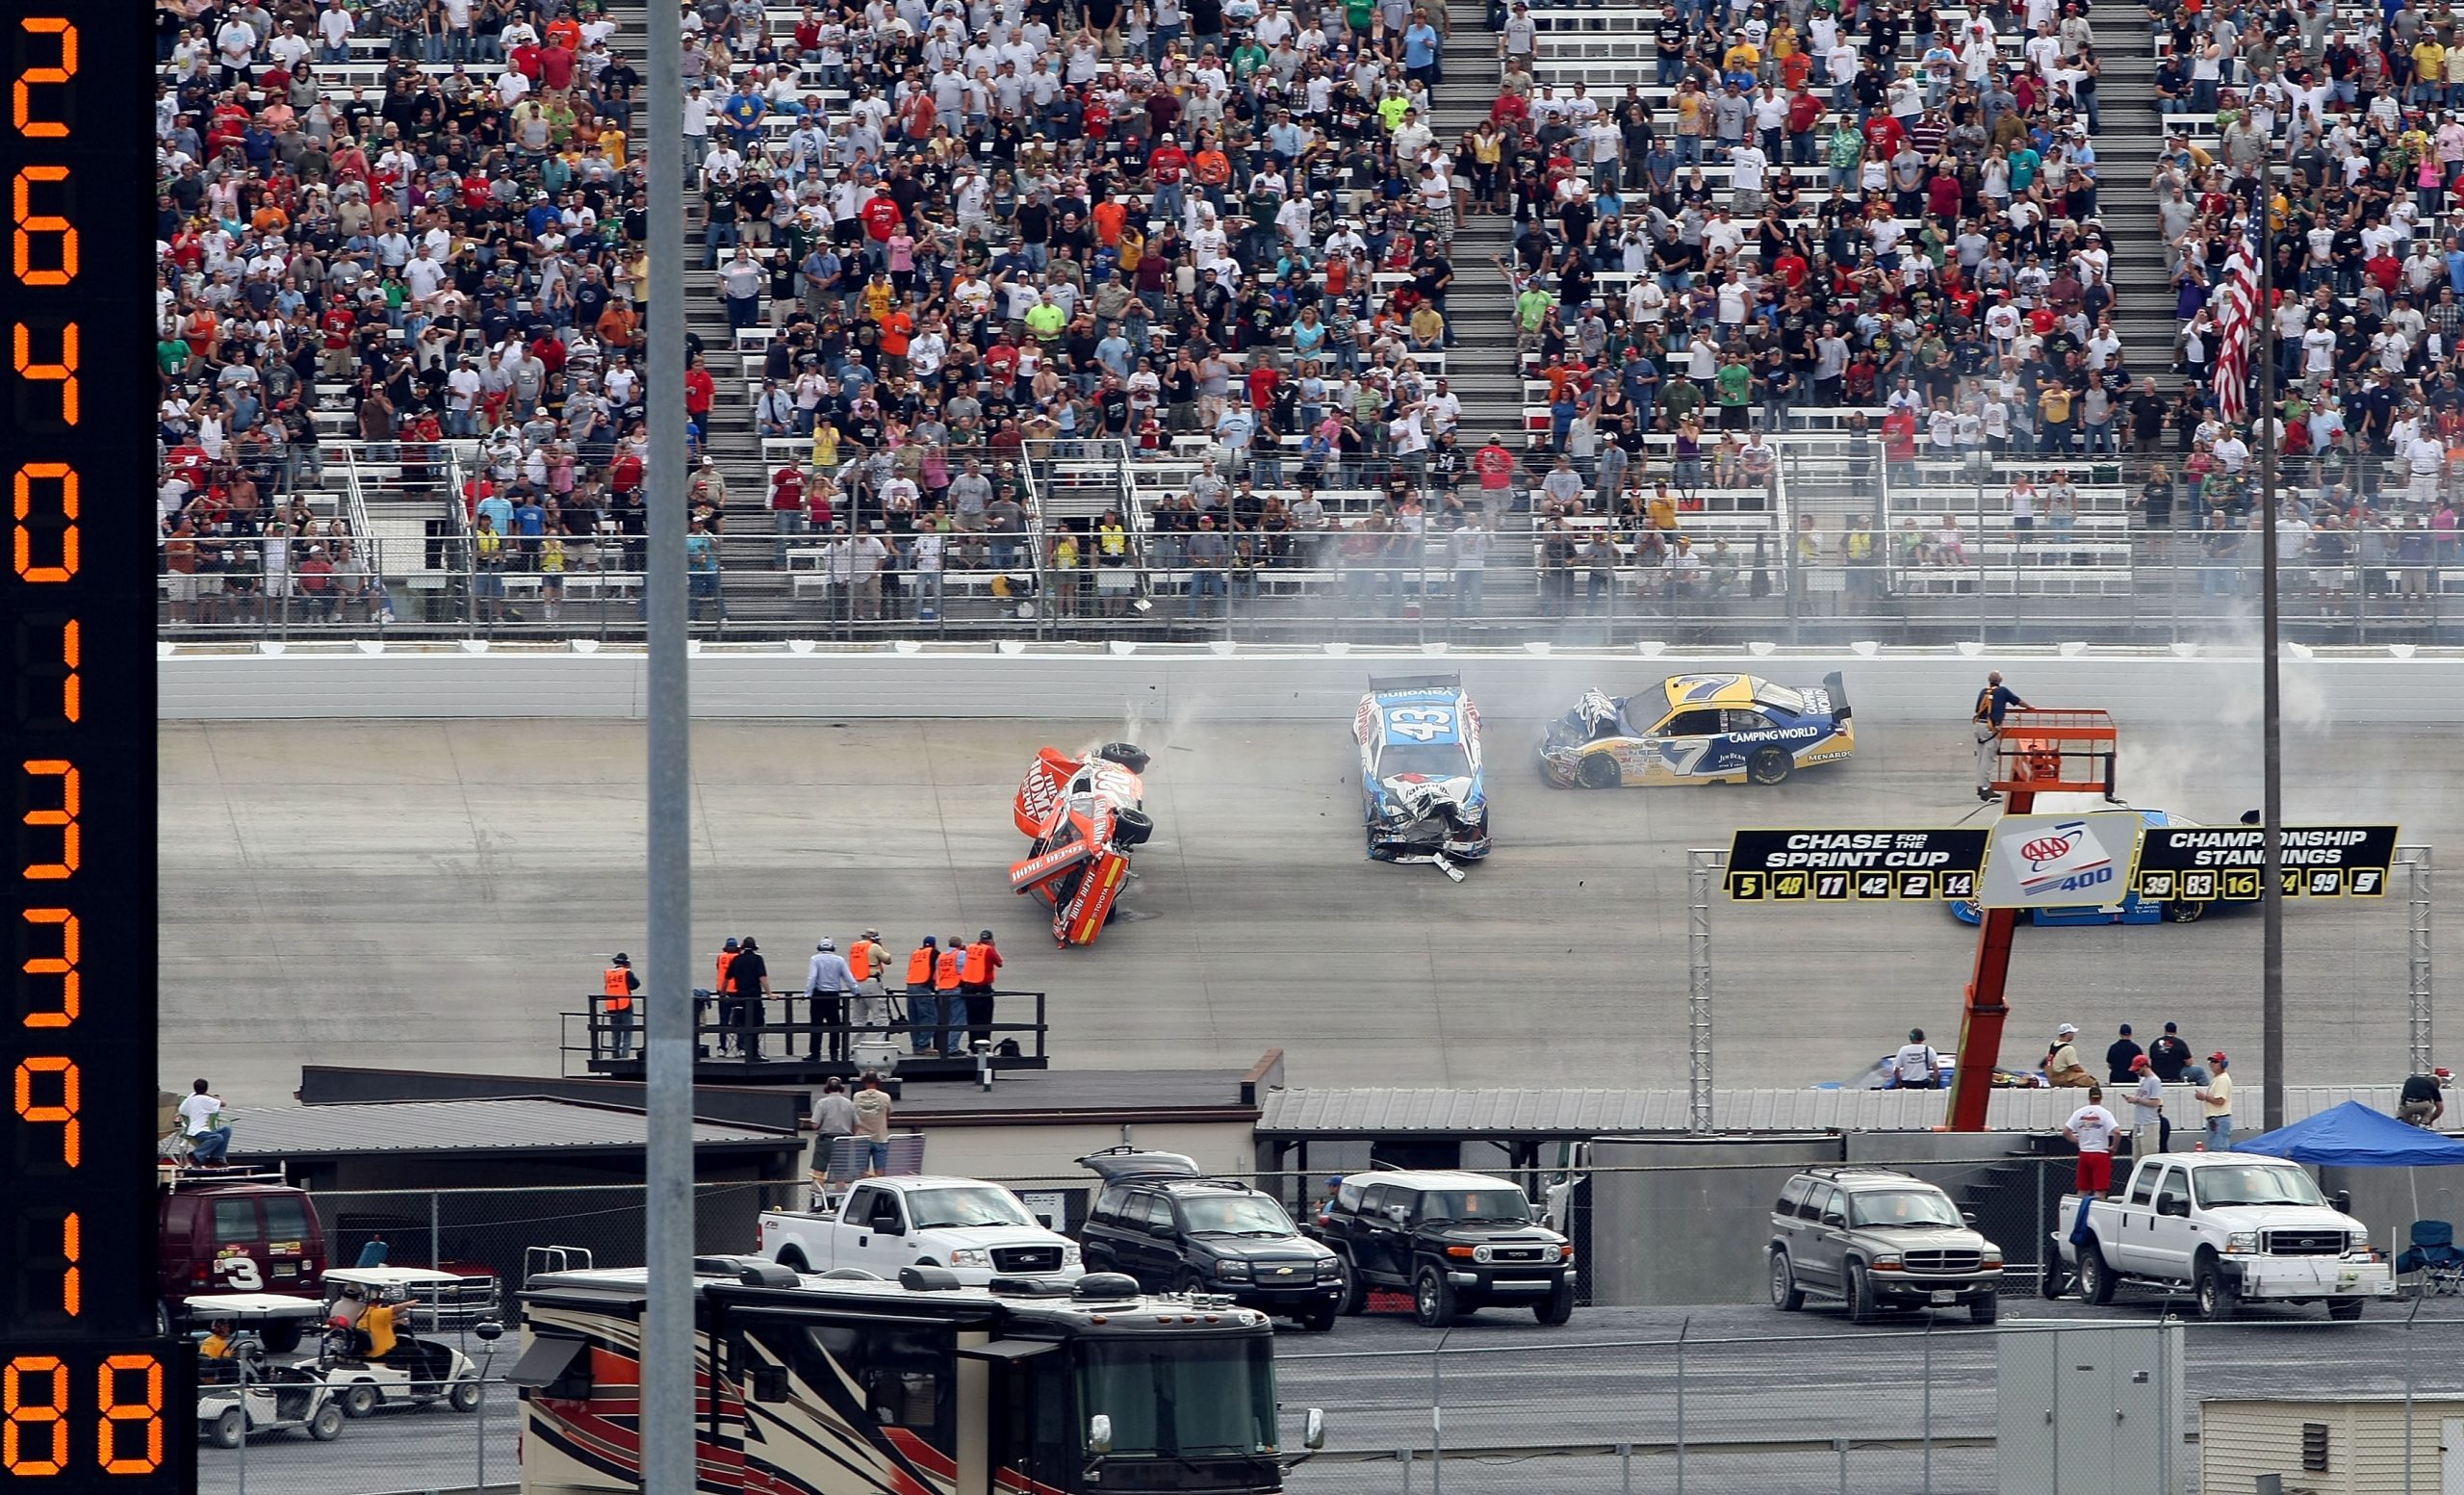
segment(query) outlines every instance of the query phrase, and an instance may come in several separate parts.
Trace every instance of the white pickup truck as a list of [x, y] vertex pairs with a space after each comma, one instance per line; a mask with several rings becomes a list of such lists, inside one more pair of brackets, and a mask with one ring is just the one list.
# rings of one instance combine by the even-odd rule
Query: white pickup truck
[[[2080, 1195], [2065, 1196], [2051, 1246], [2072, 1276], [2081, 1301], [2099, 1305], [2109, 1302], [2118, 1285], [2191, 1292], [2198, 1314], [2210, 1320], [2228, 1318], [2240, 1302], [2326, 1302], [2331, 1319], [2357, 1320], [2369, 1299], [2393, 1297], [2396, 1287], [2391, 1266], [2371, 1245], [2366, 1225], [2348, 1214], [2348, 1199], [2326, 1199], [2307, 1172], [2294, 1162], [2247, 1154], [2196, 1152], [2149, 1156], [2138, 1162], [2121, 1196], [2091, 1198], [2082, 1222]], [[2060, 1275], [2047, 1273], [2043, 1291], [2048, 1298], [2060, 1292]]]
[[811, 1211], [763, 1211], [759, 1217], [759, 1254], [799, 1271], [824, 1272], [838, 1268], [861, 1268], [891, 1279], [907, 1266], [927, 1265], [950, 1269], [964, 1285], [983, 1285], [997, 1276], [1076, 1277], [1084, 1273], [1079, 1246], [1041, 1224], [1014, 1193], [994, 1183], [954, 1177], [894, 1176], [860, 1180], [836, 1200], [836, 1207]]

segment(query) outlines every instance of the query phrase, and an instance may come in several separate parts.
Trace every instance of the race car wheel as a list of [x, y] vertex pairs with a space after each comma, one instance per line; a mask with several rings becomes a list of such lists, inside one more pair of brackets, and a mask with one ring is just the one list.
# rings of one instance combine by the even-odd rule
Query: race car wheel
[[345, 1420], [344, 1414], [339, 1406], [329, 1402], [317, 1411], [308, 1424], [308, 1431], [315, 1441], [333, 1441], [341, 1435]]
[[353, 1418], [363, 1418], [373, 1414], [379, 1406], [380, 1398], [375, 1386], [363, 1382], [352, 1384], [342, 1393], [341, 1405], [346, 1416]]
[[1113, 843], [1120, 849], [1127, 850], [1146, 843], [1154, 828], [1151, 818], [1140, 810], [1123, 808], [1116, 812]]
[[1776, 786], [1785, 781], [1791, 774], [1794, 764], [1792, 757], [1784, 750], [1777, 747], [1766, 747], [1756, 751], [1749, 759], [1747, 766], [1748, 776], [1752, 783], [1762, 786]]
[[1135, 773], [1143, 773], [1151, 760], [1148, 754], [1135, 744], [1126, 742], [1110, 742], [1096, 749], [1094, 756], [1099, 759], [1118, 764]]
[[210, 1439], [215, 1447], [225, 1449], [239, 1448], [246, 1432], [244, 1414], [237, 1405], [224, 1409], [215, 1420], [210, 1432]]
[[2205, 901], [2169, 901], [2162, 906], [2163, 918], [2168, 922], [2180, 923], [2194, 922], [2201, 918], [2207, 910]]
[[1578, 774], [1579, 784], [1588, 788], [1603, 789], [1619, 787], [1622, 778], [1622, 773], [1615, 760], [1605, 753], [1588, 755], [1582, 760]]

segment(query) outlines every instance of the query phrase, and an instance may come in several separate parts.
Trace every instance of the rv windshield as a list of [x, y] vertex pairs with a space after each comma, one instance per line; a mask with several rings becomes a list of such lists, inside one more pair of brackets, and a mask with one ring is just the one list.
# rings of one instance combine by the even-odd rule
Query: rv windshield
[[1108, 1337], [1082, 1342], [1081, 1405], [1086, 1414], [1101, 1413], [1112, 1420], [1114, 1459], [1247, 1457], [1271, 1452], [1276, 1443], [1276, 1400], [1271, 1339], [1262, 1333]]

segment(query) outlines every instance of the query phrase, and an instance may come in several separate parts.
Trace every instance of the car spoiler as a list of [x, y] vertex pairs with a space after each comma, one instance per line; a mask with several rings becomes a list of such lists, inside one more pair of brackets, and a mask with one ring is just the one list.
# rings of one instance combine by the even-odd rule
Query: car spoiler
[[1831, 697], [1835, 720], [1848, 720], [1852, 715], [1852, 709], [1845, 691], [1843, 675], [1836, 670], [1824, 676], [1825, 686]]
[[1370, 687], [1373, 693], [1441, 689], [1460, 690], [1461, 686], [1460, 677], [1456, 674], [1438, 675], [1370, 677]]

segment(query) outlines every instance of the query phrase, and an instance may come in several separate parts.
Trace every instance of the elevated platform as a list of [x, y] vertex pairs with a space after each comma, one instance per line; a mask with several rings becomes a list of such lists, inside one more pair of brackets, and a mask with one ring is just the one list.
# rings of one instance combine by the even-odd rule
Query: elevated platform
[[[715, 1001], [696, 993], [694, 1083], [714, 1086], [815, 1086], [832, 1077], [853, 1080], [868, 1070], [884, 1070], [903, 1082], [964, 1082], [978, 1079], [987, 1067], [996, 1073], [1049, 1069], [1045, 992], [993, 991], [993, 1021], [962, 1027], [962, 1036], [988, 1045], [990, 1051], [947, 1057], [915, 1055], [904, 998], [893, 998], [893, 1020], [885, 1026], [814, 1018], [804, 996], [773, 997], [755, 1035], [753, 1055], [739, 1051], [745, 1037], [737, 1027], [715, 1022]], [[583, 1009], [560, 1012], [560, 1074], [638, 1082], [646, 1079], [646, 1038], [639, 1020], [644, 1010], [637, 997], [629, 1031], [619, 1028], [594, 996]], [[866, 1056], [884, 1048], [890, 1052], [886, 1063]], [[783, 1012], [793, 1020], [769, 1021], [770, 1014]]]

